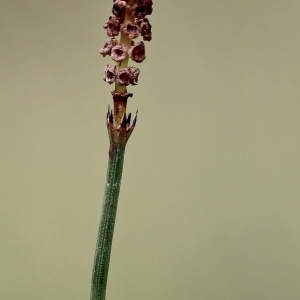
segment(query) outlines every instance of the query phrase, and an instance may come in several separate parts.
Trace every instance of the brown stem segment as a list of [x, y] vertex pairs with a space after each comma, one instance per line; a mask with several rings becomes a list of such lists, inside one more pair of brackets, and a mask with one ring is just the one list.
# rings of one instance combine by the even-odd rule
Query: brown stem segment
[[114, 106], [114, 116], [115, 126], [117, 129], [120, 125], [124, 116], [126, 115], [126, 109], [128, 97], [132, 97], [133, 94], [131, 93], [125, 93], [113, 91], [112, 93]]

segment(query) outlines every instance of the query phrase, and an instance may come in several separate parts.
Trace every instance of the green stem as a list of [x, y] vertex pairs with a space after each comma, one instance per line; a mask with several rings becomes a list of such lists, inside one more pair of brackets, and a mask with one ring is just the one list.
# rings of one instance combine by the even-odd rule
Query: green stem
[[113, 144], [110, 149], [104, 197], [103, 202], [101, 219], [99, 227], [98, 236], [95, 254], [92, 280], [91, 295], [90, 300], [105, 300], [106, 289], [112, 242], [119, 195], [125, 151], [125, 143]]

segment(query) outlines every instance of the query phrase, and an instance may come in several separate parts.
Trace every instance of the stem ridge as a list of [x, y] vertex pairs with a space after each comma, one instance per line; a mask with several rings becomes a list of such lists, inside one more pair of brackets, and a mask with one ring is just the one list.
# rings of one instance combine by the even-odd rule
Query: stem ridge
[[119, 193], [120, 191], [121, 181], [124, 159], [125, 149], [125, 145], [116, 145], [112, 155], [109, 156], [104, 198], [102, 206], [102, 211], [98, 234], [93, 270], [91, 295], [90, 300], [105, 300], [105, 296], [106, 290], [108, 273], [112, 242], [117, 209]]

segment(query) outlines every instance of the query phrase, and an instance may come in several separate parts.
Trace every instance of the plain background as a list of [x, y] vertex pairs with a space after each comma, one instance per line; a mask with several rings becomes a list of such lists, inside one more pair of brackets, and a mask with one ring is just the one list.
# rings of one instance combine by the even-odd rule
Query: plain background
[[[299, 122], [300, 68], [300, 1], [249, 0], [171, 1], [154, 1], [154, 12], [149, 18], [153, 26], [153, 40], [146, 44], [147, 59], [140, 65], [141, 73], [138, 86], [128, 88], [134, 95], [129, 104], [129, 112], [139, 110], [137, 128], [128, 142], [110, 266], [107, 299], [138, 300], [226, 299], [231, 300], [300, 300], [300, 161]], [[102, 81], [104, 65], [111, 59], [101, 57], [98, 52], [107, 39], [103, 25], [110, 13], [112, 1], [44, 1], [1, 0], [0, 25], [0, 97], [0, 152], [1, 187], [0, 192], [0, 298], [10, 300], [76, 300], [89, 299], [91, 274], [107, 165], [108, 140], [105, 123], [107, 105], [112, 103], [110, 93], [113, 88]]]

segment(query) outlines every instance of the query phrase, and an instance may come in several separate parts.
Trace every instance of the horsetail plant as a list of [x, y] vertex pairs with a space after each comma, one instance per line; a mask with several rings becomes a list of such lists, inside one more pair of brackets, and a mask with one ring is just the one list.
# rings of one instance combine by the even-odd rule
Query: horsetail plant
[[[115, 66], [107, 65], [105, 66], [103, 79], [110, 84], [115, 84], [115, 88], [112, 92], [113, 104], [113, 109], [108, 108], [106, 120], [110, 144], [109, 149], [109, 155], [105, 189], [95, 254], [92, 279], [90, 300], [105, 300], [106, 296], [106, 289], [110, 258], [111, 248], [121, 182], [124, 157], [126, 144], [136, 124], [137, 116], [131, 121], [131, 112], [127, 116], [126, 107], [128, 98], [134, 95], [127, 92], [127, 85], [137, 85], [140, 72], [139, 68], [127, 65], [130, 59], [137, 63], [141, 63], [146, 58], [144, 41], [149, 41], [152, 39], [151, 26], [146, 16], [152, 14], [152, 0], [113, 0], [112, 14], [104, 25], [109, 38], [105, 44], [100, 50], [100, 54], [104, 56], [108, 55], [116, 62]], [[142, 41], [133, 41], [140, 36]], [[120, 35], [120, 39], [116, 38]]]

